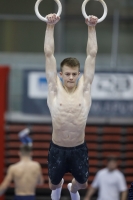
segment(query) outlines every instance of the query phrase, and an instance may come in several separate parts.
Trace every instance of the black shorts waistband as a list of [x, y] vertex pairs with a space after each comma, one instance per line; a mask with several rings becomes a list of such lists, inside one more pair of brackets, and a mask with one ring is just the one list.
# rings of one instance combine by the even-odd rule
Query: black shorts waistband
[[71, 150], [83, 148], [85, 145], [86, 147], [86, 142], [84, 140], [84, 143], [74, 147], [67, 147], [59, 146], [53, 143], [53, 141], [51, 141], [51, 145], [50, 146], [56, 147], [56, 148], [64, 150]]
[[14, 200], [35, 200], [35, 195], [27, 195], [23, 196], [19, 195], [15, 195]]

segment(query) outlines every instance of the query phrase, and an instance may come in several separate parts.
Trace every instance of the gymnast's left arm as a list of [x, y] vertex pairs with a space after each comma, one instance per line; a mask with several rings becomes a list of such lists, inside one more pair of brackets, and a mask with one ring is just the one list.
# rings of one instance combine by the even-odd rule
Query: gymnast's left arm
[[97, 40], [95, 27], [97, 23], [98, 19], [97, 17], [93, 16], [89, 16], [89, 18], [85, 20], [85, 21], [88, 26], [88, 35], [87, 52], [87, 57], [85, 61], [84, 72], [83, 76], [84, 78], [84, 90], [86, 91], [88, 87], [88, 85], [91, 85], [92, 83], [95, 71], [95, 63], [97, 52], [98, 47], [97, 46]]
[[13, 169], [11, 165], [8, 169], [7, 174], [3, 181], [0, 185], [0, 196], [3, 195], [9, 186], [13, 178]]

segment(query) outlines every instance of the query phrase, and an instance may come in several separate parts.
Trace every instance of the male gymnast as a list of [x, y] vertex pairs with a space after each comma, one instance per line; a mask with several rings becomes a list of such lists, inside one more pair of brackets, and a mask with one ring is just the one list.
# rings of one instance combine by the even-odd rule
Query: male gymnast
[[51, 14], [47, 15], [48, 21], [45, 36], [44, 48], [45, 58], [46, 76], [48, 84], [48, 96], [47, 101], [48, 105], [51, 115], [53, 128], [52, 139], [49, 150], [48, 157], [48, 164], [49, 186], [52, 191], [51, 196], [52, 200], [58, 200], [60, 199], [62, 184], [63, 186], [63, 177], [65, 173], [70, 172], [74, 177], [71, 183], [68, 184], [68, 190], [70, 191], [71, 199], [74, 200], [79, 200], [80, 198], [78, 190], [87, 188], [87, 182], [89, 175], [88, 154], [88, 150], [86, 144], [84, 140], [85, 136], [85, 128], [88, 115], [91, 105], [91, 85], [93, 80], [95, 69], [95, 62], [97, 51], [97, 43], [95, 27], [97, 23], [98, 18], [94, 16], [90, 16], [85, 21], [88, 26], [88, 34], [87, 53], [87, 57], [85, 61], [84, 72], [78, 81], [79, 76], [80, 72], [80, 65], [79, 61], [75, 58], [68, 58], [64, 59], [61, 63], [60, 72], [60, 76], [63, 81], [63, 85], [57, 74], [56, 61], [54, 55], [54, 29], [55, 25], [60, 19], [60, 17], [56, 17], [56, 14]]
[[0, 196], [4, 194], [7, 189], [12, 181], [14, 181], [15, 193], [15, 195], [14, 200], [35, 200], [35, 190], [37, 186], [43, 184], [43, 177], [41, 167], [39, 163], [34, 161], [32, 161], [32, 141], [30, 137], [28, 136], [29, 132], [29, 130], [27, 129], [25, 129], [19, 133], [19, 137], [22, 143], [22, 144], [19, 151], [20, 161], [14, 164], [10, 165], [7, 171], [7, 174], [0, 186]]

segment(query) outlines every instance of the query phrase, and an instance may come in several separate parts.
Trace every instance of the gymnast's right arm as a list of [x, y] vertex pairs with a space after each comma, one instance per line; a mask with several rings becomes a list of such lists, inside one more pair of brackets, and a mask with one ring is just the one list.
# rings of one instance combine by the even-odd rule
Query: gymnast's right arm
[[46, 67], [46, 76], [48, 84], [48, 88], [55, 93], [56, 93], [57, 77], [56, 61], [54, 55], [54, 28], [55, 24], [59, 21], [60, 18], [55, 16], [57, 15], [55, 14], [49, 14], [48, 16], [47, 14], [47, 19], [48, 19], [46, 31], [45, 35], [44, 48], [45, 57]]
[[7, 174], [3, 181], [0, 185], [0, 196], [3, 195], [9, 186], [11, 182], [13, 179], [13, 169], [11, 165], [8, 169]]

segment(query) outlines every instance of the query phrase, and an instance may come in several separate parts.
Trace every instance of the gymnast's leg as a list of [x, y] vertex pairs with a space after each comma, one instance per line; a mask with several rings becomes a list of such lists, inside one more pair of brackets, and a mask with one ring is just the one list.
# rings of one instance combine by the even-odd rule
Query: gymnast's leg
[[60, 183], [57, 185], [52, 184], [50, 178], [49, 179], [49, 188], [52, 190], [51, 197], [52, 200], [59, 200], [61, 195], [61, 192], [64, 181], [64, 179], [62, 179]]
[[67, 186], [70, 193], [71, 197], [72, 200], [80, 200], [80, 196], [78, 190], [82, 189], [86, 189], [88, 185], [88, 183], [87, 182], [83, 184], [78, 183], [75, 179], [75, 177], [72, 181], [72, 183], [69, 183], [68, 186]]

